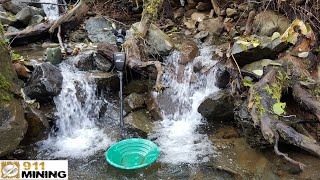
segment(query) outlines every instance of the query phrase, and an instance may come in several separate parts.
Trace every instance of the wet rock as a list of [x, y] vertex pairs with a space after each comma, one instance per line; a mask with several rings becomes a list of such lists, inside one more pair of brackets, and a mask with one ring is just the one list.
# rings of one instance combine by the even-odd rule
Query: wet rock
[[197, 45], [194, 41], [190, 40], [184, 40], [181, 45], [178, 49], [179, 49], [181, 56], [179, 62], [180, 64], [184, 65], [188, 64], [188, 63], [193, 61], [196, 56], [198, 56], [199, 52], [199, 49]]
[[137, 79], [130, 81], [130, 83], [124, 86], [123, 91], [124, 94], [127, 95], [134, 93], [138, 93], [141, 94], [147, 92], [152, 89], [153, 83], [152, 85], [152, 81], [146, 79], [142, 79], [140, 80]]
[[234, 99], [230, 93], [231, 92], [227, 89], [225, 90], [221, 90], [212, 94], [205, 99], [200, 105], [198, 108], [198, 112], [210, 122], [229, 122], [233, 119]]
[[231, 8], [227, 8], [226, 10], [226, 14], [228, 17], [232, 17], [236, 15], [237, 14], [237, 10]]
[[56, 47], [54, 48], [47, 48], [46, 53], [46, 61], [52, 63], [50, 64], [56, 65], [62, 62], [62, 54], [61, 49], [60, 47]]
[[[162, 31], [155, 25], [151, 24], [150, 29], [149, 27], [147, 38], [147, 42], [151, 44], [150, 45], [147, 49], [146, 47], [147, 54], [152, 55], [167, 55], [170, 53], [174, 46], [170, 37]], [[137, 23], [136, 24], [137, 26]]]
[[92, 78], [93, 78], [97, 85], [98, 91], [106, 91], [110, 90], [114, 91], [119, 89], [119, 83], [120, 85], [119, 79], [117, 75], [113, 73], [103, 72], [87, 72], [88, 76], [89, 76]]
[[248, 111], [248, 103], [246, 102], [244, 102], [239, 108], [235, 110], [234, 119], [240, 124], [242, 128], [242, 131], [250, 147], [261, 149], [266, 148], [272, 146], [263, 136], [259, 127], [255, 127], [253, 123], [253, 121]]
[[146, 133], [148, 133], [152, 132], [153, 126], [152, 120], [149, 114], [144, 110], [139, 110], [141, 111], [137, 111], [129, 113], [124, 119], [125, 124], [126, 124], [133, 127], [134, 128], [138, 129]]
[[235, 42], [231, 49], [231, 52], [237, 61], [240, 67], [262, 59], [276, 59], [279, 53], [283, 51], [288, 47], [286, 43], [284, 43], [278, 38], [272, 41], [269, 37], [265, 36], [251, 36], [254, 40], [260, 43], [257, 47], [253, 47], [252, 45], [249, 46], [244, 49], [242, 45]]
[[222, 23], [221, 18], [217, 17], [219, 18], [208, 19], [204, 20], [203, 21], [199, 23], [198, 30], [201, 31], [206, 31], [210, 33], [211, 34], [216, 35], [220, 35], [224, 27], [223, 22]]
[[112, 28], [112, 24], [104, 18], [102, 17], [90, 17], [89, 19], [85, 21], [86, 26], [85, 28], [88, 34], [89, 39], [93, 42], [96, 43], [103, 42], [111, 44], [115, 44], [115, 36], [113, 35]]
[[112, 69], [113, 65], [113, 63], [101, 55], [97, 53], [94, 53], [93, 57], [94, 59], [94, 66], [98, 68], [97, 69], [101, 71], [108, 72]]
[[26, 6], [28, 7], [23, 8], [21, 11], [16, 14], [16, 16], [17, 20], [21, 22], [25, 25], [28, 25], [31, 19], [34, 15], [41, 15], [45, 16], [45, 14], [43, 10], [38, 9], [34, 7]]
[[23, 141], [28, 144], [32, 143], [45, 139], [49, 130], [49, 123], [44, 113], [43, 114], [40, 110], [33, 108], [35, 107], [27, 106], [25, 109], [25, 119], [27, 120], [28, 124], [28, 128], [27, 132]]
[[161, 112], [160, 108], [155, 101], [155, 100], [151, 94], [148, 94], [146, 97], [145, 104], [146, 102], [147, 109], [151, 116], [156, 120], [161, 120], [162, 118]]
[[90, 51], [88, 52], [82, 52], [77, 55], [73, 60], [75, 67], [82, 71], [95, 70], [96, 68], [94, 61], [94, 52], [90, 52]]
[[0, 110], [0, 132], [1, 136], [0, 147], [0, 157], [1, 157], [11, 152], [16, 149], [20, 142], [24, 137], [25, 134], [27, 130], [28, 125], [24, 117], [24, 112], [22, 107], [19, 101], [13, 99], [12, 101], [4, 102], [1, 103]]
[[39, 24], [44, 20], [43, 16], [39, 15], [36, 15], [32, 16], [31, 20], [30, 18], [29, 26], [31, 26]]
[[222, 89], [226, 88], [230, 81], [230, 77], [231, 77], [229, 72], [228, 71], [226, 67], [220, 66], [222, 67], [218, 67], [218, 69], [216, 71], [215, 77], [216, 75], [216, 80], [215, 84], [218, 88]]
[[29, 97], [32, 99], [35, 99], [40, 102], [46, 102], [50, 101], [53, 97], [59, 94], [61, 90], [62, 82], [63, 78], [59, 69], [55, 66], [49, 63], [43, 63], [37, 66], [36, 66], [31, 76], [25, 85], [24, 89], [24, 93]]
[[24, 8], [28, 6], [24, 3], [20, 2], [17, 0], [13, 0], [2, 4], [3, 8], [10, 12], [14, 13], [12, 14], [17, 14], [19, 12]]
[[144, 108], [145, 100], [144, 95], [139, 94], [135, 93], [133, 93], [128, 96], [124, 98], [124, 108], [125, 112], [128, 112], [126, 113], [133, 111]]
[[214, 137], [218, 139], [223, 139], [238, 138], [240, 137], [240, 135], [236, 128], [228, 126], [227, 126], [219, 128], [216, 132], [215, 131]]
[[197, 6], [196, 7], [197, 10], [200, 11], [209, 11], [212, 7], [212, 6], [211, 2], [199, 2]]
[[258, 35], [271, 36], [274, 32], [278, 32], [281, 34], [283, 34], [290, 25], [290, 21], [284, 16], [276, 13], [277, 12], [271, 11], [263, 11], [261, 12], [255, 16], [255, 21], [254, 19], [253, 25], [255, 32], [257, 32]]
[[82, 42], [86, 39], [87, 39], [88, 36], [87, 33], [82, 30], [78, 30], [71, 32], [69, 35], [69, 40], [72, 42]]
[[[19, 32], [20, 30], [12, 26], [9, 26], [7, 29], [7, 31], [8, 33]], [[1, 20], [0, 19], [0, 21], [1, 21]]]

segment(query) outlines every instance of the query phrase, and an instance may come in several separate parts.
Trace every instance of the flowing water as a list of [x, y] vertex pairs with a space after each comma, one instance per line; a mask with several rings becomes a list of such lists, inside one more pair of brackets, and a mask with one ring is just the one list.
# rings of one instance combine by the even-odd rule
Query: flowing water
[[[179, 52], [175, 52], [165, 60], [167, 68], [163, 78], [163, 83], [169, 87], [162, 95], [154, 93], [154, 98], [158, 99], [158, 104], [162, 103], [166, 105], [170, 104], [174, 105], [168, 109], [166, 107], [162, 109], [163, 120], [156, 123], [154, 133], [149, 137], [155, 138], [160, 147], [162, 153], [160, 157], [161, 162], [178, 164], [183, 163], [195, 163], [206, 162], [215, 155], [214, 148], [206, 134], [202, 134], [197, 131], [200, 125], [206, 124], [205, 120], [197, 110], [200, 104], [204, 99], [207, 96], [219, 90], [214, 84], [215, 80], [214, 71], [214, 67], [205, 74], [194, 72], [193, 68], [195, 64], [200, 63], [206, 66], [213, 66], [216, 62], [211, 59], [212, 55], [212, 48], [206, 47], [201, 50], [201, 54], [190, 63], [184, 67], [179, 64], [180, 54]], [[181, 67], [185, 70], [179, 75], [178, 75], [181, 71]], [[166, 99], [167, 102], [162, 102], [161, 99]]]

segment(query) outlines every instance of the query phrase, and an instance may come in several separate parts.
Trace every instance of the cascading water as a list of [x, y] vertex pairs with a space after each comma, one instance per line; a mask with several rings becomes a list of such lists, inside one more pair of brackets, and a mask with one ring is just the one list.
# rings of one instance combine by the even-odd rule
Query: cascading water
[[40, 152], [45, 152], [45, 155], [53, 158], [60, 157], [82, 158], [94, 155], [97, 151], [108, 148], [112, 142], [110, 138], [105, 134], [103, 130], [97, 126], [96, 120], [102, 103], [102, 100], [97, 97], [95, 84], [85, 75], [71, 66], [63, 63], [60, 67], [62, 73], [63, 79], [62, 89], [60, 95], [54, 98], [57, 110], [55, 115], [58, 117], [56, 125], [58, 129], [57, 132], [50, 134], [48, 139], [40, 143]]
[[[204, 99], [205, 97], [218, 90], [218, 88], [214, 85], [215, 79], [214, 72], [214, 68], [209, 68], [208, 72], [204, 73], [195, 73], [193, 69], [194, 65], [199, 62], [206, 67], [212, 67], [217, 62], [212, 60], [212, 47], [205, 47], [200, 51], [200, 56], [196, 57], [193, 61], [185, 66], [182, 77], [180, 77], [183, 66], [178, 63], [180, 56], [179, 52], [173, 52], [165, 61], [167, 68], [163, 77], [163, 83], [169, 86], [169, 88], [165, 90], [164, 94], [160, 94], [154, 93], [154, 97], [158, 102], [162, 111], [163, 119], [162, 121], [157, 122], [153, 132], [149, 138], [155, 139], [162, 153], [160, 157], [161, 162], [174, 164], [187, 163], [197, 163], [209, 161], [209, 157], [215, 156], [214, 148], [207, 136], [207, 135], [197, 132], [197, 128], [201, 125], [205, 123], [205, 120], [197, 110], [200, 104]], [[168, 97], [165, 103], [159, 101], [165, 101], [163, 97]], [[169, 107], [163, 107], [167, 105]]]

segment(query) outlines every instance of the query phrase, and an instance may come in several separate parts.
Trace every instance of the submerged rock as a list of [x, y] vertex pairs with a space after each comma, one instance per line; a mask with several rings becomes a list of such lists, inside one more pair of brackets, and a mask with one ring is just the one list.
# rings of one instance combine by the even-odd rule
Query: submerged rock
[[210, 122], [230, 122], [233, 118], [234, 100], [229, 90], [227, 89], [225, 90], [221, 90], [212, 94], [205, 99], [200, 105], [198, 108], [198, 112]]
[[148, 134], [148, 133], [152, 132], [153, 128], [154, 124], [153, 126], [152, 120], [149, 114], [144, 110], [139, 110], [141, 111], [137, 111], [129, 113], [124, 119], [125, 124], [126, 124], [133, 127], [134, 128], [138, 129]]
[[103, 42], [113, 44], [115, 44], [115, 36], [113, 35], [112, 28], [112, 24], [103, 17], [92, 17], [85, 21], [86, 27], [87, 28], [85, 28], [88, 34], [89, 39], [93, 42], [96, 43]]
[[139, 94], [135, 93], [133, 93], [128, 96], [124, 98], [124, 111], [127, 112], [133, 111], [144, 108], [145, 102], [145, 100], [144, 95]]
[[32, 75], [25, 85], [24, 89], [24, 93], [29, 97], [32, 99], [35, 99], [40, 102], [45, 102], [49, 101], [55, 96], [59, 94], [61, 90], [62, 82], [63, 78], [59, 69], [53, 65], [49, 63], [43, 63], [37, 66], [36, 66], [32, 74]]
[[22, 107], [19, 101], [17, 100], [13, 100], [9, 102], [2, 102], [0, 108], [0, 132], [1, 136], [0, 147], [0, 157], [5, 155], [11, 152], [16, 149], [16, 148], [20, 143], [20, 142], [24, 137], [25, 134], [27, 130], [28, 125], [24, 117], [24, 112]]

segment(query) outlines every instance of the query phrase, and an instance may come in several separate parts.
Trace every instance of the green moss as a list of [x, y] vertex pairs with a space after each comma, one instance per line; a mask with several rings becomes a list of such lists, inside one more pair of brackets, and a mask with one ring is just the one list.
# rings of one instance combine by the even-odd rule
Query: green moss
[[13, 95], [11, 94], [9, 95], [4, 95], [0, 97], [1, 100], [6, 101], [11, 101], [13, 97]]
[[259, 119], [261, 119], [263, 115], [266, 111], [266, 110], [261, 103], [262, 97], [258, 95], [257, 94], [254, 98], [254, 103], [259, 114]]
[[11, 84], [1, 73], [0, 76], [0, 88], [8, 92], [11, 92], [12, 85]]
[[146, 9], [146, 13], [150, 14], [153, 18], [156, 18], [158, 15], [158, 11], [161, 6], [163, 1], [161, 0], [150, 0], [147, 4], [145, 8]]
[[262, 89], [266, 90], [271, 96], [273, 94], [272, 90], [269, 85], [267, 85]]

